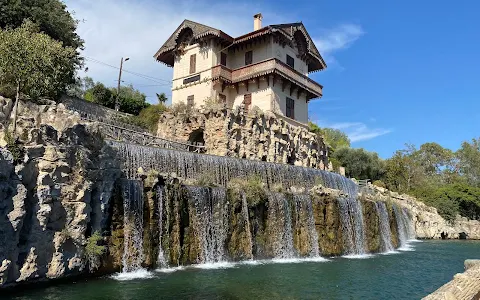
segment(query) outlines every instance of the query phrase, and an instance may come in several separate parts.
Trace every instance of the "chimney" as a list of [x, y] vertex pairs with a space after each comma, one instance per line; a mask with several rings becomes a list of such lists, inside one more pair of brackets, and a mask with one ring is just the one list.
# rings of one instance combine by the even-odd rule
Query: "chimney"
[[254, 16], [254, 31], [258, 30], [262, 28], [262, 15], [263, 14], [259, 13], [255, 15]]

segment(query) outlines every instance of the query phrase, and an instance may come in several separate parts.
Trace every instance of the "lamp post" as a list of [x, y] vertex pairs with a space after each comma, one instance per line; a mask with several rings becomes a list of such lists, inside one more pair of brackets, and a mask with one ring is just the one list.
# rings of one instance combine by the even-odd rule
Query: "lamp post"
[[120, 91], [121, 79], [122, 73], [123, 63], [129, 60], [129, 58], [128, 57], [124, 59], [122, 56], [121, 60], [119, 74], [117, 90], [117, 95], [115, 105], [115, 110], [118, 111], [119, 111], [120, 107], [119, 98]]

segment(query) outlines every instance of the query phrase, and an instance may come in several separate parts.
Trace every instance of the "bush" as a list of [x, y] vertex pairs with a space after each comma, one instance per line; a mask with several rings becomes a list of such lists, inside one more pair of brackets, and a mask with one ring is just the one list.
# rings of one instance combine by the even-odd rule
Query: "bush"
[[241, 178], [234, 178], [228, 183], [228, 187], [230, 191], [237, 192], [244, 192], [246, 196], [249, 207], [254, 207], [260, 204], [265, 203], [267, 196], [261, 177], [257, 175], [253, 175], [245, 179]]
[[386, 188], [386, 186], [384, 182], [380, 180], [374, 180], [372, 184], [378, 187], [385, 188]]
[[105, 246], [101, 246], [97, 243], [102, 240], [101, 234], [97, 231], [96, 231], [88, 238], [87, 239], [87, 244], [85, 248], [85, 253], [90, 266], [90, 270], [98, 269], [100, 263], [99, 259], [103, 254], [106, 251]]
[[23, 145], [14, 138], [11, 133], [7, 130], [5, 131], [5, 135], [4, 137], [7, 144], [6, 147], [8, 151], [12, 154], [14, 162], [15, 163], [17, 164], [22, 162], [24, 157], [25, 151]]
[[163, 104], [161, 103], [156, 105], [152, 105], [142, 110], [139, 115], [139, 119], [142, 120], [143, 123], [146, 128], [148, 128], [151, 133], [156, 134], [160, 117], [160, 115], [164, 113], [167, 109], [167, 107]]
[[170, 107], [171, 112], [176, 116], [183, 116], [184, 120], [188, 120], [193, 114], [195, 110], [195, 108], [186, 104], [185, 102], [178, 102]]

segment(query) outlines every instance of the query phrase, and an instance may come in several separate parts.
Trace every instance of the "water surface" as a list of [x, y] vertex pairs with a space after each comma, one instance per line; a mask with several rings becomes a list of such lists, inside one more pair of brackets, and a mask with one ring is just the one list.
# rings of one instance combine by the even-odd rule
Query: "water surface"
[[228, 264], [208, 265], [201, 268], [185, 268], [163, 272], [143, 273], [142, 278], [132, 279], [124, 276], [117, 279], [106, 277], [67, 284], [62, 284], [40, 289], [34, 289], [8, 296], [4, 299], [28, 300], [35, 299], [61, 300], [106, 299], [120, 300], [133, 299], [310, 299], [418, 299], [432, 292], [451, 279], [455, 273], [463, 272], [463, 260], [470, 258], [480, 258], [480, 242], [472, 241], [425, 241], [411, 244], [414, 251], [402, 251], [396, 254], [372, 256], [364, 259], [344, 258], [303, 262], [287, 261], [254, 262], [239, 264]]

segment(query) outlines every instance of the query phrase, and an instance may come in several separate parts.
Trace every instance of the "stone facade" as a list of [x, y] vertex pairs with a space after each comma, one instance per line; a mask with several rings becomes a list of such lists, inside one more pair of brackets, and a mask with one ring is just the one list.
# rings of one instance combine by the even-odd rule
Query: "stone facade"
[[214, 107], [192, 111], [187, 114], [177, 113], [166, 113], [162, 115], [159, 122], [157, 135], [162, 138], [169, 139], [175, 139], [186, 142], [195, 142], [200, 140], [205, 143], [206, 153], [208, 154], [295, 165], [323, 169], [329, 169], [327, 147], [321, 138], [310, 132], [306, 127], [299, 124], [295, 125], [271, 112], [263, 112], [257, 109], [246, 114], [242, 109], [230, 110], [223, 108]]

